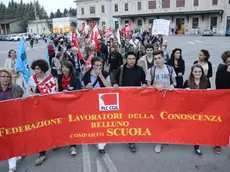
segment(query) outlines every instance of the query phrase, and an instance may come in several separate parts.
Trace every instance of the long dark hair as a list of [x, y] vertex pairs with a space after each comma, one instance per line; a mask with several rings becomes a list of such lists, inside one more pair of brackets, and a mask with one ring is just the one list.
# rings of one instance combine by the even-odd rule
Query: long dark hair
[[207, 62], [209, 61], [210, 56], [209, 51], [208, 51], [204, 49], [201, 50], [201, 51], [204, 55], [205, 57], [204, 61]]
[[171, 66], [172, 65], [174, 64], [175, 57], [175, 53], [178, 51], [180, 51], [180, 58], [178, 60], [178, 65], [179, 67], [181, 63], [182, 64], [184, 60], [183, 61], [182, 54], [182, 49], [176, 48], [172, 51], [171, 56], [168, 62]]
[[[201, 65], [200, 64], [196, 64], [192, 66], [191, 71], [188, 82], [188, 85], [190, 89], [198, 89], [196, 88], [201, 89], [207, 89], [208, 87], [208, 81], [203, 69]], [[195, 81], [193, 73], [194, 68], [198, 68], [201, 69], [202, 73], [202, 77], [201, 75], [199, 86], [195, 83]]]
[[69, 76], [73, 77], [71, 76], [74, 76], [75, 72], [73, 64], [69, 61], [63, 61], [61, 65], [61, 69], [63, 65], [64, 66], [70, 70], [69, 75]]

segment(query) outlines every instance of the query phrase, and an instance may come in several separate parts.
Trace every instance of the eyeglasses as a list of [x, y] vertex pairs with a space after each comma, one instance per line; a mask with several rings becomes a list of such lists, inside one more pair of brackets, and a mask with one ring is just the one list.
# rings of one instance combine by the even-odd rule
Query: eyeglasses
[[1, 78], [5, 78], [10, 79], [12, 77], [10, 76], [0, 76]]

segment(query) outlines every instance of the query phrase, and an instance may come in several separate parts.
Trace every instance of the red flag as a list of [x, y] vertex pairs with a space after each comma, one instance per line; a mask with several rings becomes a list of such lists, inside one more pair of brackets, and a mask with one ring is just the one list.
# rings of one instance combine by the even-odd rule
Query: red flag
[[97, 52], [101, 51], [100, 50], [100, 48], [98, 40], [98, 33], [100, 36], [99, 30], [96, 24], [97, 23], [93, 23], [93, 25], [90, 39], [93, 40], [94, 40], [95, 44], [95, 49], [93, 49]]
[[78, 42], [78, 38], [77, 38], [76, 33], [73, 28], [72, 33], [72, 43], [78, 50], [78, 56], [79, 60], [83, 60], [83, 56], [82, 56]]

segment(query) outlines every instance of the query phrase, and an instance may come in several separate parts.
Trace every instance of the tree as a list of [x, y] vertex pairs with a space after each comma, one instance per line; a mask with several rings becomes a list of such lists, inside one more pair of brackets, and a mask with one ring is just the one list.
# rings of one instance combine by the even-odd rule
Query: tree
[[71, 8], [70, 6], [69, 12], [70, 16], [76, 17], [74, 16], [78, 15], [76, 13], [76, 9], [75, 8]]
[[63, 17], [68, 17], [69, 15], [69, 11], [65, 8], [63, 13]]
[[55, 17], [55, 15], [52, 11], [50, 14], [50, 19], [56, 18]]
[[61, 18], [62, 16], [62, 14], [59, 8], [55, 14], [56, 19], [57, 18]]

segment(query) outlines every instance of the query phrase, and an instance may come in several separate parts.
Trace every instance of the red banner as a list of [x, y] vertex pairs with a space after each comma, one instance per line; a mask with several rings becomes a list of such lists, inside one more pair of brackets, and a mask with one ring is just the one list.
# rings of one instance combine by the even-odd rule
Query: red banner
[[113, 89], [101, 89], [68, 93], [61, 93], [43, 96], [31, 97], [25, 100], [17, 100], [1, 102], [0, 107], [1, 111], [0, 122], [0, 161], [11, 157], [35, 153], [40, 151], [62, 146], [73, 144], [94, 144], [98, 142], [119, 143], [130, 142], [153, 142], [177, 144], [195, 144], [215, 146], [227, 146], [229, 141], [230, 123], [230, 110], [229, 105], [230, 95], [230, 91], [226, 90], [221, 91], [217, 90], [209, 91], [190, 91], [180, 90], [166, 93], [151, 89], [142, 90], [135, 88], [122, 88], [118, 92]]
[[[52, 75], [51, 73], [43, 82], [37, 84], [39, 90], [41, 94], [46, 94], [55, 92], [56, 88], [56, 82], [57, 82], [56, 80]], [[36, 77], [34, 74], [34, 78]]]

